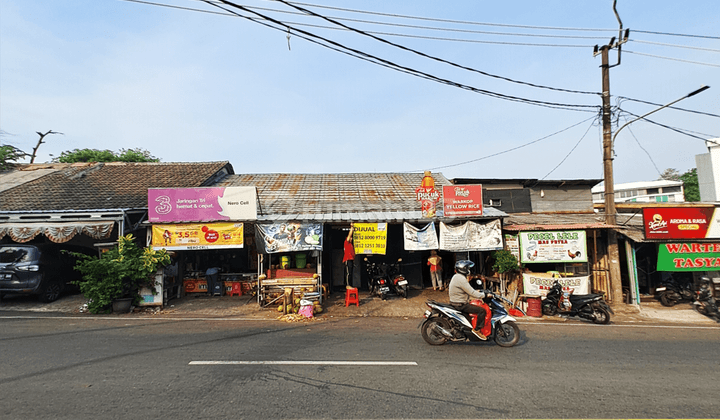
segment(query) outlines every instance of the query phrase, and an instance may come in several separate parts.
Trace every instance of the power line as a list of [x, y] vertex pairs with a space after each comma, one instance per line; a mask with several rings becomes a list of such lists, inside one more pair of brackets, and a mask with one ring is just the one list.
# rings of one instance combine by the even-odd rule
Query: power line
[[633, 32], [640, 33], [652, 34], [657, 35], [674, 36], [683, 37], [700, 38], [707, 39], [716, 39], [714, 40], [720, 39], [720, 37], [716, 36], [707, 36], [703, 35], [685, 34], [673, 33], [661, 32], [651, 31], [637, 30], [633, 30]]
[[543, 177], [542, 176], [541, 181], [545, 179], [564, 163], [564, 162], [572, 153], [579, 145], [586, 136], [590, 130], [593, 126], [595, 122], [593, 121], [588, 127], [586, 131], [583, 135], [574, 146], [568, 153], [558, 164], [558, 165], [549, 172]]
[[677, 48], [681, 48], [697, 50], [713, 52], [720, 52], [720, 50], [716, 49], [707, 48], [681, 45], [656, 42], [639, 40], [635, 39], [630, 39], [627, 41], [646, 44], [673, 47]]
[[[678, 107], [674, 106], [669, 106], [668, 109], [672, 109], [686, 112], [709, 116], [717, 118], [720, 118], [720, 115], [711, 113], [693, 110]], [[616, 96], [617, 99], [631, 101], [650, 105], [657, 106], [663, 106], [662, 104], [636, 99], [626, 97], [622, 96]]]
[[[662, 174], [649, 152], [645, 149], [634, 134], [630, 126], [627, 126], [628, 129], [638, 145], [645, 153], [655, 168], [659, 175], [663, 175]], [[624, 118], [627, 123], [628, 120], [625, 116]]]
[[624, 49], [623, 52], [639, 55], [651, 57], [668, 60], [683, 62], [688, 63], [708, 66], [715, 67], [720, 67], [720, 65], [713, 64], [693, 61], [680, 59], [677, 58], [667, 57], [655, 55], [643, 53], [635, 52]]
[[[704, 141], [710, 140], [693, 134], [691, 134], [690, 130], [680, 129], [656, 122], [647, 118], [642, 118], [642, 120], [659, 126], [681, 134], [694, 138]], [[628, 114], [637, 118], [641, 117], [626, 110], [620, 110], [620, 111]], [[701, 133], [697, 133], [708, 137], [713, 138], [719, 136], [710, 135]]]

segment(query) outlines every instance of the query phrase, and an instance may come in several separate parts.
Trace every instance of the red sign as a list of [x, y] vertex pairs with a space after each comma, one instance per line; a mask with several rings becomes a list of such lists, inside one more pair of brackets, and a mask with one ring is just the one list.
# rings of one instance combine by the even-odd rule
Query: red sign
[[645, 232], [646, 239], [694, 239], [717, 238], [720, 233], [720, 212], [717, 212], [715, 208], [690, 208], [665, 207], [661, 208], [643, 208], [643, 217]]
[[444, 212], [444, 216], [448, 217], [461, 216], [480, 216], [483, 214], [482, 197], [482, 185], [454, 185], [450, 186], [443, 186]]

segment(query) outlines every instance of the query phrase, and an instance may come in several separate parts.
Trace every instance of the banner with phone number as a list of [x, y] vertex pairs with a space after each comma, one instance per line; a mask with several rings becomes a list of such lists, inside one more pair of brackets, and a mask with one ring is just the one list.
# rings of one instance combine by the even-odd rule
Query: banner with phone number
[[353, 241], [356, 254], [376, 254], [385, 255], [386, 253], [387, 237], [387, 223], [354, 223]]
[[244, 248], [244, 223], [220, 223], [194, 224], [153, 224], [152, 231], [151, 247], [155, 249], [178, 250], [194, 250], [228, 248]]

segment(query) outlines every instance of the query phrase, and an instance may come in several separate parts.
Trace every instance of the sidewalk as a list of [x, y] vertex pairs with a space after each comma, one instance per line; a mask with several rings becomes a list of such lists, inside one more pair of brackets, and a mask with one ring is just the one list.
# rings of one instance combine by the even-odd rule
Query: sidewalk
[[[190, 294], [182, 298], [171, 300], [167, 306], [161, 309], [149, 307], [137, 308], [131, 314], [120, 314], [120, 316], [151, 316], [155, 317], [172, 316], [207, 318], [221, 318], [234, 317], [271, 320], [276, 320], [280, 315], [277, 310], [278, 305], [271, 305], [267, 308], [261, 308], [254, 297], [247, 295], [240, 297], [234, 296], [211, 297], [204, 295]], [[324, 311], [318, 315], [319, 320], [346, 317], [396, 317], [420, 319], [426, 308], [425, 301], [430, 299], [442, 302], [448, 302], [447, 292], [426, 290], [410, 290], [408, 299], [392, 296], [383, 301], [365, 291], [360, 291], [360, 305], [344, 306], [344, 293], [334, 292], [323, 304]], [[612, 323], [678, 323], [709, 326], [720, 325], [715, 321], [696, 312], [689, 303], [684, 303], [668, 308], [655, 301], [633, 305], [617, 305], [613, 308], [615, 314], [612, 318]], [[6, 296], [0, 303], [0, 311], [25, 311], [41, 313], [52, 313], [75, 314], [79, 316], [92, 315], [82, 310], [86, 299], [81, 295], [63, 295], [58, 301], [46, 304], [40, 303], [33, 296]], [[527, 317], [518, 320], [524, 322], [568, 322], [567, 318], [559, 316]], [[574, 317], [569, 320], [580, 320]]]

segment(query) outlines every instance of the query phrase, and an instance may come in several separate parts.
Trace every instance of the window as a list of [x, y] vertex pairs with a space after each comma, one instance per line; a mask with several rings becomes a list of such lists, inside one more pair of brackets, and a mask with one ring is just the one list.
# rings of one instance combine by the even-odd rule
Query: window
[[647, 190], [647, 195], [659, 194], [659, 188], [650, 188], [648, 189]]
[[681, 192], [682, 188], [681, 186], [672, 186], [668, 187], [663, 187], [662, 189], [663, 193], [670, 193]]
[[499, 207], [502, 206], [502, 200], [500, 199], [492, 199], [492, 197], [489, 201], [489, 206], [495, 207]]

